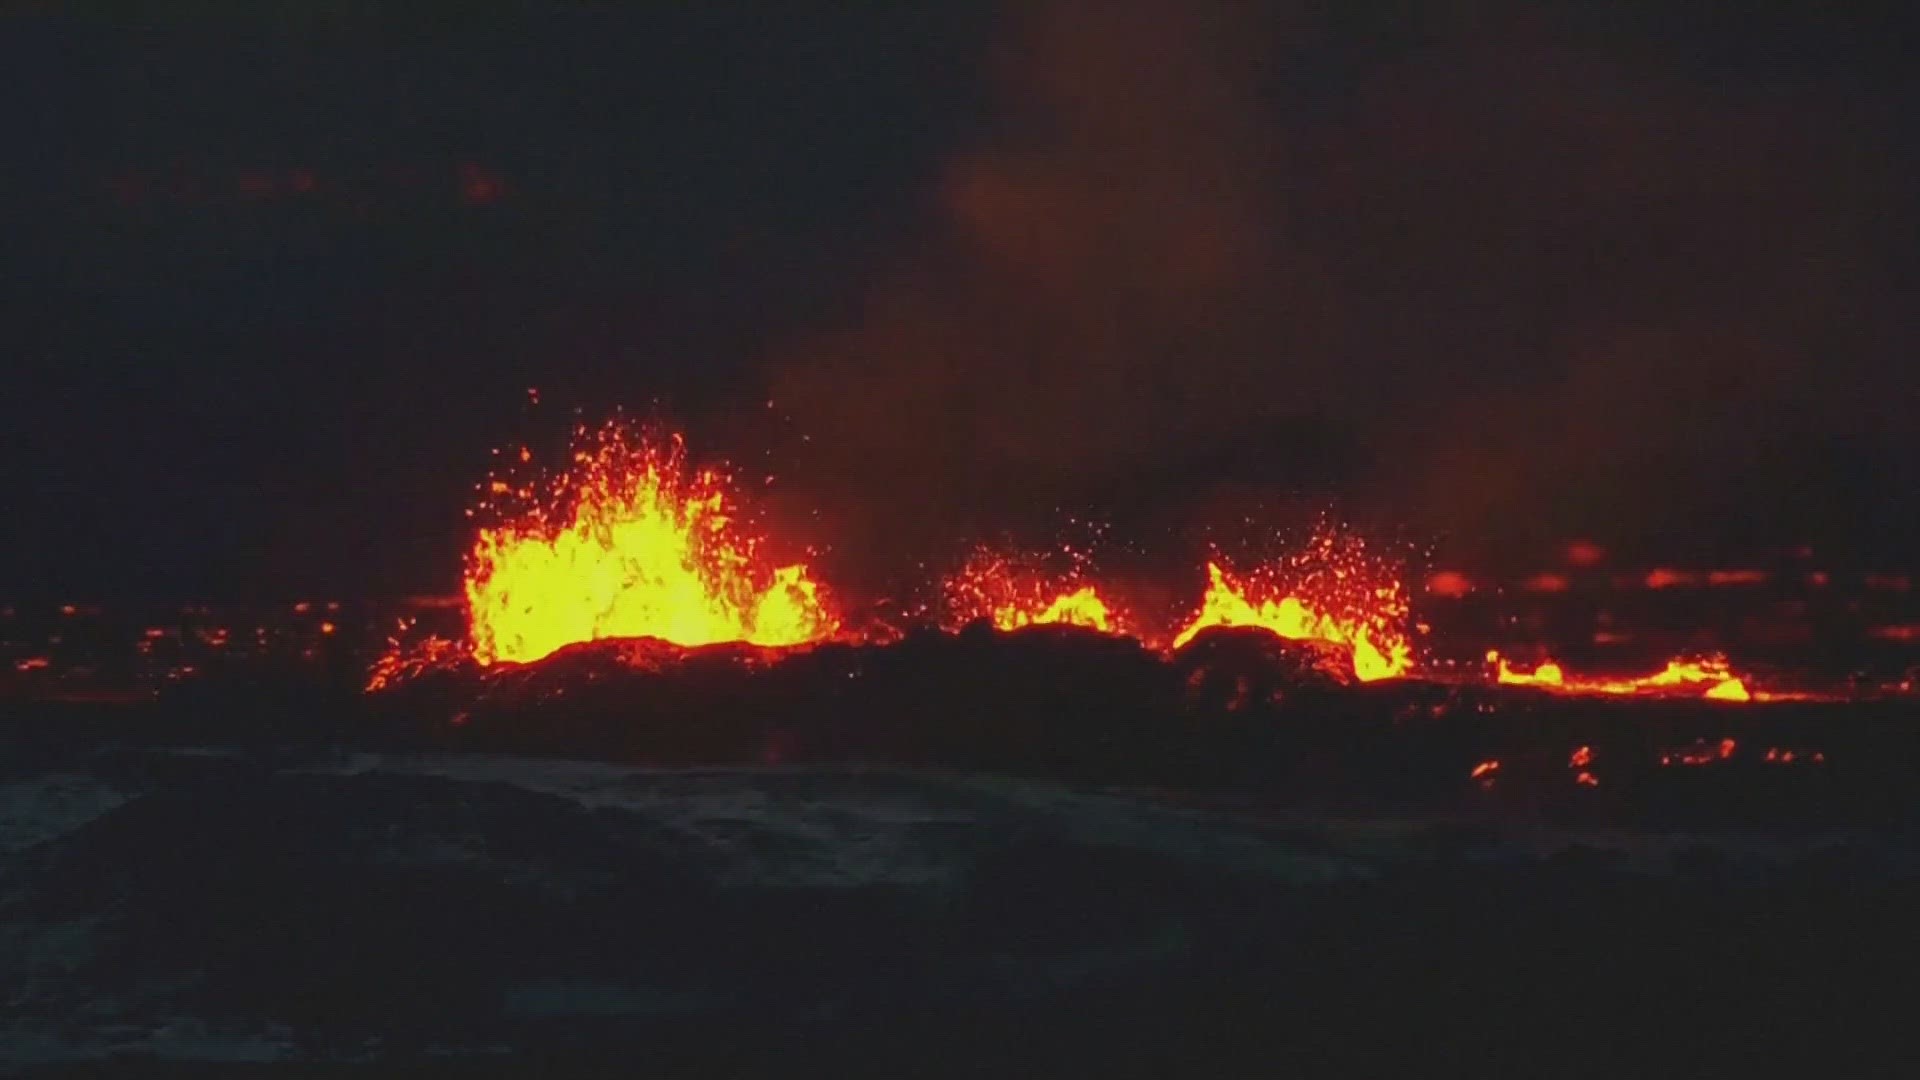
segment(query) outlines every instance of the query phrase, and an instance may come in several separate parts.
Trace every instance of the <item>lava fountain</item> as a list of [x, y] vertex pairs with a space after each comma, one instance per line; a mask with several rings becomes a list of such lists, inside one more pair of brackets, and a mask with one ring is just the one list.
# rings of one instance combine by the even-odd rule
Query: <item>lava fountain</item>
[[1060, 624], [1078, 626], [1106, 633], [1126, 633], [1126, 619], [1093, 585], [1084, 581], [1077, 572], [1059, 577], [1017, 567], [1008, 556], [980, 548], [960, 571], [946, 579], [946, 609], [957, 623], [986, 619], [999, 630], [1009, 631], [1035, 625]]
[[729, 479], [719, 470], [690, 468], [682, 437], [636, 433], [615, 422], [593, 434], [577, 429], [571, 469], [541, 492], [494, 480], [493, 493], [518, 495], [521, 506], [496, 526], [481, 529], [467, 559], [464, 589], [473, 659], [482, 664], [535, 661], [568, 644], [600, 639], [652, 637], [685, 647], [739, 641], [766, 646], [792, 646], [818, 641], [831, 636], [838, 626], [803, 564], [773, 565], [759, 554], [760, 538], [741, 528]]
[[1259, 627], [1285, 639], [1326, 643], [1350, 650], [1353, 678], [1363, 682], [1407, 676], [1414, 665], [1407, 627], [1410, 608], [1399, 578], [1366, 558], [1364, 551], [1356, 542], [1343, 543], [1331, 535], [1321, 535], [1302, 555], [1244, 578], [1233, 576], [1218, 560], [1207, 563], [1209, 583], [1198, 614], [1173, 639], [1172, 648], [1179, 649], [1208, 627]]

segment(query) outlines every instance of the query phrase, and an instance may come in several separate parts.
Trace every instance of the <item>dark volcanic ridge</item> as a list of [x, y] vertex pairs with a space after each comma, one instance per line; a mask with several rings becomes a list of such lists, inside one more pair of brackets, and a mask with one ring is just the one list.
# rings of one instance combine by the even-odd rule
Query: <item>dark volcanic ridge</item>
[[1534, 1070], [1576, 1048], [1592, 1075], [1676, 1044], [1705, 1061], [1818, 1061], [1873, 1048], [1890, 999], [1865, 992], [1862, 971], [1896, 980], [1920, 961], [1908, 916], [1920, 891], [1917, 721], [1910, 699], [1757, 703], [1582, 699], [1515, 688], [1402, 681], [1351, 686], [1328, 674], [1323, 652], [1258, 631], [1209, 632], [1171, 657], [1124, 639], [1060, 627], [1005, 633], [984, 629], [788, 652], [611, 641], [567, 649], [536, 665], [438, 670], [377, 694], [264, 675], [184, 683], [139, 706], [17, 701], [0, 728], [0, 1067], [238, 1061], [274, 1066], [529, 1071], [562, 1061], [581, 1073], [983, 1075], [1044, 1062], [1059, 1074], [1164, 1075], [1154, 1064], [1358, 1062], [1505, 1061]]
[[1483, 807], [1503, 804], [1597, 820], [1705, 818], [1755, 822], [1905, 820], [1911, 802], [1906, 779], [1920, 762], [1920, 708], [1911, 696], [1729, 703], [1688, 698], [1584, 698], [1497, 685], [1400, 680], [1352, 685], [1332, 676], [1323, 650], [1256, 630], [1211, 630], [1171, 656], [1124, 639], [1061, 626], [1002, 633], [977, 625], [957, 634], [917, 632], [885, 645], [827, 644], [781, 653], [735, 644], [688, 650], [650, 641], [605, 641], [570, 647], [536, 664], [443, 667], [378, 693], [264, 676], [184, 682], [141, 707], [44, 703], [16, 708], [1, 735], [23, 771], [100, 744], [461, 751], [573, 758], [662, 767], [862, 764], [972, 771], [1179, 792], [1184, 799], [1233, 805], [1312, 807]]
[[[1476, 1059], [1572, 1037], [1588, 1022], [1713, 1027], [1752, 1008], [1780, 1009], [1756, 987], [1805, 986], [1792, 997], [1802, 1029], [1840, 1034], [1866, 1014], [1852, 983], [1787, 981], [1866, 966], [1893, 974], [1914, 957], [1911, 936], [1888, 935], [1916, 896], [1920, 853], [1907, 838], [1852, 828], [1782, 836], [1727, 830], [1552, 827], [1506, 814], [1232, 812], [1196, 809], [1095, 787], [942, 772], [865, 769], [657, 769], [488, 755], [319, 753], [296, 759], [204, 750], [98, 753], [58, 775], [0, 782], [10, 843], [0, 853], [1, 1067], [98, 1059], [361, 1063], [592, 1052], [690, 1075], [727, 1074], [742, 1058], [903, 1065], [917, 1054], [1079, 1054], [1078, 1062], [1124, 1060], [1134, 1043], [1191, 1053], [1332, 1054], [1390, 1023], [1395, 1054], [1437, 1053], [1495, 1014], [1540, 1038], [1476, 1035]], [[1747, 1047], [1753, 1036], [1722, 1035], [1713, 1047]], [[1629, 996], [1608, 971], [1645, 983]]]

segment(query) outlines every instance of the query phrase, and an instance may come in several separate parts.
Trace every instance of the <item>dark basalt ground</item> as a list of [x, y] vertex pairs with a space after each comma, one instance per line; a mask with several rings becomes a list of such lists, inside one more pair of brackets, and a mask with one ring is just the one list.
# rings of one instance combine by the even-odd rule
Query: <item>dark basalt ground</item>
[[[749, 651], [651, 652], [647, 669], [601, 645], [511, 673], [445, 672], [379, 696], [272, 678], [208, 681], [136, 708], [14, 703], [0, 733], [0, 1065], [44, 1075], [504, 1075], [1249, 1076], [1287, 1074], [1716, 1075], [1763, 1068], [1861, 1074], [1920, 1063], [1904, 1024], [1920, 960], [1920, 834], [1911, 779], [1920, 732], [1910, 703], [1598, 703], [1428, 685], [1344, 687], [1323, 675], [1319, 655], [1259, 635], [1217, 634], [1172, 662], [1090, 634], [916, 637], [884, 649], [829, 647], [771, 663]], [[1699, 767], [1658, 762], [1731, 737], [1736, 749]], [[1573, 783], [1569, 751], [1590, 747], [1597, 787]], [[1767, 748], [1819, 749], [1819, 765], [1767, 763]], [[1490, 785], [1468, 777], [1485, 760], [1502, 762]]]

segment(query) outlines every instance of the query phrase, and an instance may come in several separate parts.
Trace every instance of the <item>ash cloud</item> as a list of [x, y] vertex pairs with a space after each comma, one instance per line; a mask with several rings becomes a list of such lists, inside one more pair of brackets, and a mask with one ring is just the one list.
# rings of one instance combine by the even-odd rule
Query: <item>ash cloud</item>
[[1899, 355], [1912, 340], [1891, 243], [1914, 219], [1897, 183], [1891, 123], [1876, 96], [1732, 77], [1670, 41], [1496, 5], [1332, 15], [1290, 6], [1089, 1], [1010, 6], [991, 72], [999, 103], [981, 140], [950, 155], [928, 195], [925, 225], [875, 272], [856, 327], [786, 349], [770, 369], [771, 395], [809, 440], [789, 464], [793, 498], [822, 509], [837, 547], [855, 559], [924, 557], [957, 536], [1031, 523], [1066, 505], [1178, 522], [1220, 513], [1248, 494], [1339, 498], [1351, 510], [1400, 521], [1468, 556], [1508, 557], [1578, 533], [1656, 552], [1679, 536], [1733, 544], [1818, 538], [1821, 522], [1909, 530], [1897, 485], [1917, 460], [1906, 419], [1916, 403]]

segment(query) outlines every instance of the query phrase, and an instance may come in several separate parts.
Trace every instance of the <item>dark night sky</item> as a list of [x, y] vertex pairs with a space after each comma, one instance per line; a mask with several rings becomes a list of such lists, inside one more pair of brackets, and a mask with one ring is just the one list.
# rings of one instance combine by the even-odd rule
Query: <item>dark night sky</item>
[[355, 593], [447, 587], [456, 573], [466, 495], [491, 446], [529, 436], [524, 388], [541, 387], [546, 412], [660, 404], [711, 444], [782, 473], [776, 510], [831, 535], [845, 559], [910, 558], [958, 532], [1035, 520], [1060, 503], [1167, 521], [1222, 515], [1247, 492], [1332, 494], [1471, 557], [1524, 558], [1551, 538], [1585, 533], [1649, 554], [1813, 540], [1839, 560], [1911, 562], [1920, 453], [1914, 434], [1916, 70], [1897, 10], [1801, 5], [1709, 16], [1665, 5], [985, 3], [834, 5], [408, 4], [234, 3], [25, 4], [0, 26], [8, 242], [0, 249], [11, 473], [0, 538], [0, 590], [12, 593]]

